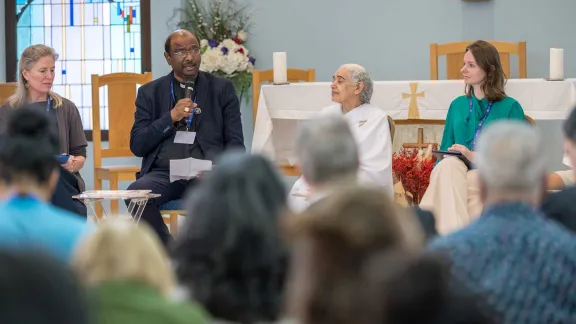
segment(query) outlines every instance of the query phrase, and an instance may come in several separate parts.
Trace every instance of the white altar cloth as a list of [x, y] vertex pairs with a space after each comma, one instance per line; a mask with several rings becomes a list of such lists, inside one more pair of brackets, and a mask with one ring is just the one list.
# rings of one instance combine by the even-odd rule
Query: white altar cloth
[[[263, 85], [260, 94], [251, 152], [264, 154], [274, 160], [291, 159], [294, 134], [299, 120], [314, 118], [322, 108], [332, 104], [331, 97], [330, 82], [313, 82], [309, 83], [296, 83], [284, 85]], [[453, 99], [463, 94], [465, 85], [462, 80], [428, 80], [424, 81], [374, 81], [374, 90], [371, 103], [387, 112], [394, 119], [414, 118], [443, 120]], [[506, 85], [506, 93], [520, 102], [526, 114], [537, 120], [555, 120], [564, 119], [576, 101], [576, 88], [575, 79], [560, 81], [547, 81], [543, 79], [510, 79]]]

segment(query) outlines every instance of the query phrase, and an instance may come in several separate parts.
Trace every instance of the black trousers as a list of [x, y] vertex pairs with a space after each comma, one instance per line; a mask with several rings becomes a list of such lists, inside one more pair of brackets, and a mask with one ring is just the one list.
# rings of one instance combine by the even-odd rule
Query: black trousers
[[[141, 219], [147, 222], [155, 231], [158, 235], [161, 241], [166, 245], [171, 241], [171, 236], [167, 227], [160, 213], [160, 206], [172, 200], [181, 199], [189, 187], [197, 181], [193, 180], [181, 180], [170, 183], [169, 175], [169, 171], [151, 171], [129, 185], [128, 190], [152, 190], [153, 193], [162, 195], [157, 198], [149, 200], [143, 212]], [[129, 201], [125, 202], [128, 206]]]
[[55, 206], [86, 218], [87, 216], [87, 207], [81, 202], [70, 197], [80, 194], [80, 191], [78, 187], [78, 180], [75, 175], [60, 167], [60, 176], [51, 200], [51, 203]]

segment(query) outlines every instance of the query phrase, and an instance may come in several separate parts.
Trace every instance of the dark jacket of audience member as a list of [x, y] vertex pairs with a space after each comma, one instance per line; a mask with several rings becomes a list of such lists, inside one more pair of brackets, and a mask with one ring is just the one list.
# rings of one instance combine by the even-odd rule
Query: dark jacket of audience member
[[27, 324], [32, 323], [55, 324], [82, 324], [89, 323], [89, 318], [83, 290], [68, 266], [47, 255], [26, 251], [14, 251], [0, 250], [0, 323], [7, 324]]
[[544, 214], [549, 218], [554, 220], [561, 224], [573, 232], [576, 232], [576, 204], [573, 202], [576, 198], [576, 187], [570, 187], [560, 191], [547, 195], [542, 204], [541, 209]]
[[284, 185], [270, 163], [262, 157], [239, 154], [229, 154], [224, 156], [216, 169], [209, 174], [203, 183], [192, 192], [187, 204], [189, 217], [175, 242], [173, 253], [178, 278], [188, 291], [192, 298], [204, 306], [214, 318], [233, 322], [248, 323], [276, 321], [282, 306], [286, 260], [286, 251], [278, 231], [278, 218], [285, 209], [286, 194]]

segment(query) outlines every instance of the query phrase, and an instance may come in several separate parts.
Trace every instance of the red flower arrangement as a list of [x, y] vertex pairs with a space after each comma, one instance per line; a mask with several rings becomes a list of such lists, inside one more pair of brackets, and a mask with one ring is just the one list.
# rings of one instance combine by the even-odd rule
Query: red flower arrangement
[[420, 202], [429, 184], [430, 179], [430, 175], [437, 159], [431, 153], [431, 147], [429, 147], [428, 152], [424, 157], [423, 150], [401, 148], [399, 152], [393, 154], [392, 164], [394, 179], [394, 183], [400, 182], [402, 186], [406, 201], [411, 205], [418, 205]]

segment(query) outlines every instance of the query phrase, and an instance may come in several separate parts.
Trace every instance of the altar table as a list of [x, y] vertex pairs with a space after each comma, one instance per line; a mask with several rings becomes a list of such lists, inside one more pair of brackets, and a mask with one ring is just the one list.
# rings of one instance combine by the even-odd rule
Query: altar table
[[[331, 100], [330, 82], [311, 82], [309, 83], [296, 83], [284, 85], [263, 85], [260, 93], [251, 152], [264, 154], [274, 160], [287, 160], [291, 162], [293, 141], [299, 120], [314, 118], [322, 108], [334, 104]], [[385, 111], [395, 120], [404, 119], [444, 120], [451, 102], [455, 98], [463, 94], [465, 85], [462, 80], [428, 80], [424, 81], [374, 81], [374, 90], [371, 103]], [[549, 81], [542, 79], [510, 79], [506, 85], [506, 93], [520, 102], [526, 114], [537, 120], [563, 120], [576, 102], [576, 79], [569, 79], [562, 81]]]

